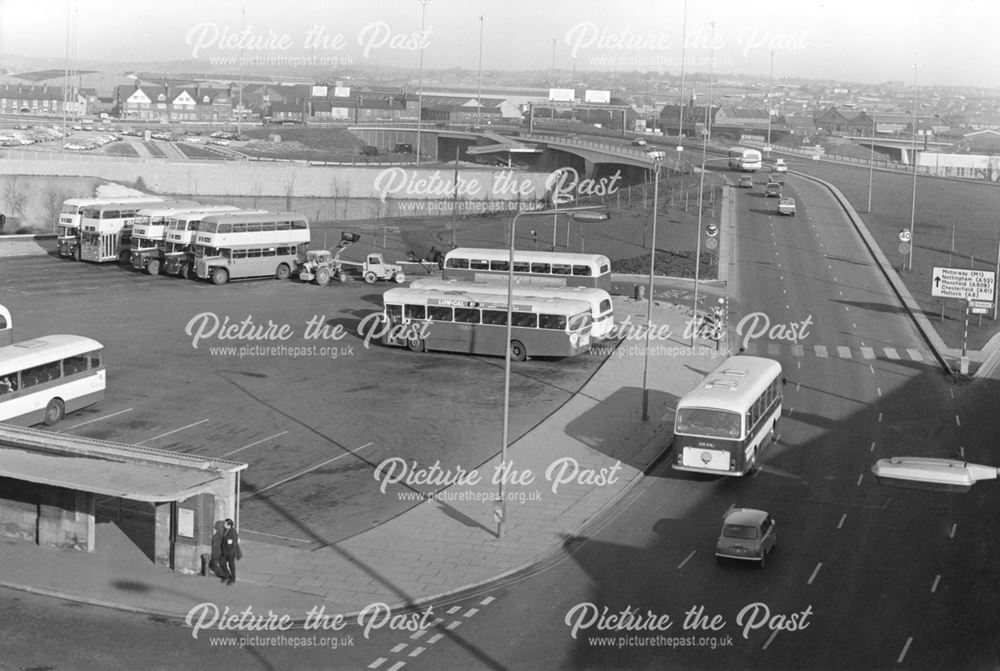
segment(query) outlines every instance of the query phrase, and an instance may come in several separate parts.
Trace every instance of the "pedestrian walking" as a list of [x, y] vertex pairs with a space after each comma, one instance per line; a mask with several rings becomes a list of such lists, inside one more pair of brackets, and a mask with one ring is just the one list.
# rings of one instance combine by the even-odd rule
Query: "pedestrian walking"
[[234, 527], [234, 523], [232, 519], [226, 519], [224, 522], [224, 529], [221, 540], [221, 556], [220, 567], [222, 575], [221, 580], [228, 585], [234, 584], [236, 580], [236, 562], [242, 558], [242, 552], [240, 547], [238, 534]]

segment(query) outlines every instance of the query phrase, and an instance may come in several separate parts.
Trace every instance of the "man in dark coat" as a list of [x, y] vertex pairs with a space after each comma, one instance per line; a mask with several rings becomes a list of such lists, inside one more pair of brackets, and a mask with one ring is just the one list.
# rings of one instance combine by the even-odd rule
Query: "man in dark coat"
[[234, 523], [232, 519], [226, 519], [224, 522], [224, 529], [221, 540], [221, 565], [222, 581], [229, 585], [235, 584], [236, 579], [236, 562], [243, 557], [240, 547], [238, 534], [234, 527]]

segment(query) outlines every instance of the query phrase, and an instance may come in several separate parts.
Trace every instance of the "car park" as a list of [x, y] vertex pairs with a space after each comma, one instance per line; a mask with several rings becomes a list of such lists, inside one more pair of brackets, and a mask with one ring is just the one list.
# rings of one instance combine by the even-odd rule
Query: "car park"
[[764, 189], [764, 194], [763, 194], [765, 198], [772, 197], [776, 197], [780, 198], [782, 194], [782, 189], [781, 184], [773, 181], [766, 182]]
[[796, 210], [796, 202], [794, 198], [786, 197], [782, 197], [779, 201], [778, 208], [778, 212], [782, 215], [795, 216]]
[[740, 175], [738, 179], [738, 186], [741, 188], [753, 188], [754, 184], [753, 177], [750, 175]]
[[776, 522], [768, 512], [756, 509], [731, 507], [724, 515], [721, 532], [717, 541], [715, 553], [717, 560], [732, 559], [758, 562], [760, 567], [764, 567], [768, 555], [776, 548]]

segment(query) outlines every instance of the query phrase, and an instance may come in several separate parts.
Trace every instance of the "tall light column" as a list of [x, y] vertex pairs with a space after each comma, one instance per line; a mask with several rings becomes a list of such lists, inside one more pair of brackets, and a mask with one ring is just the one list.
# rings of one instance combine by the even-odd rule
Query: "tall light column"
[[873, 111], [872, 120], [870, 154], [870, 167], [869, 174], [868, 197], [866, 213], [871, 213], [872, 201], [873, 177], [874, 144], [876, 127], [875, 112]]
[[768, 159], [770, 158], [771, 144], [771, 118], [773, 82], [773, 71], [774, 51], [771, 49], [770, 56], [769, 85], [767, 99], [767, 114], [768, 118], [767, 123], [767, 136], [765, 152]]
[[480, 36], [478, 74], [477, 91], [477, 115], [476, 124], [481, 126], [481, 108], [482, 86], [482, 63], [483, 55], [484, 33], [484, 26], [485, 16], [481, 15], [479, 18], [480, 22]]
[[[696, 342], [698, 330], [698, 295], [700, 271], [700, 244], [702, 232], [704, 178], [705, 174], [708, 132], [703, 135], [702, 155], [698, 202], [698, 219], [696, 247], [693, 310], [692, 347]], [[715, 25], [712, 21], [712, 52], [710, 69], [708, 105], [706, 107], [706, 130], [707, 130], [711, 115], [712, 98], [714, 71], [714, 41]]]
[[658, 187], [660, 175], [661, 160], [658, 156], [654, 161], [654, 199], [652, 217], [651, 252], [648, 290], [647, 297], [647, 319], [645, 339], [642, 391], [642, 421], [648, 421], [648, 373], [649, 355], [652, 326], [652, 307], [654, 299], [654, 285], [656, 242], [658, 197]]
[[910, 230], [909, 251], [907, 265], [907, 270], [912, 270], [913, 250], [915, 243], [914, 233], [915, 221], [915, 209], [917, 178], [917, 161], [916, 146], [917, 124], [917, 67], [914, 63], [913, 95], [912, 136], [911, 159], [913, 166], [911, 205]]
[[686, 49], [686, 31], [687, 9], [687, 0], [685, 0], [684, 4], [682, 28], [682, 48], [681, 71], [679, 118], [678, 141], [677, 149], [678, 153], [678, 160], [677, 169], [680, 170], [680, 154], [683, 150], [683, 133], [684, 111], [686, 105], [685, 94], [685, 71]]
[[[244, 50], [241, 39], [240, 64], [240, 81], [238, 97], [236, 133], [237, 138], [240, 138], [241, 121], [243, 104], [244, 72], [245, 63]], [[241, 10], [241, 35], [245, 34], [245, 8]]]
[[422, 125], [422, 84], [423, 62], [425, 35], [425, 22], [426, 6], [431, 0], [418, 0], [421, 5], [421, 24], [419, 58], [418, 89], [417, 131], [416, 144], [416, 165], [420, 165], [421, 151]]

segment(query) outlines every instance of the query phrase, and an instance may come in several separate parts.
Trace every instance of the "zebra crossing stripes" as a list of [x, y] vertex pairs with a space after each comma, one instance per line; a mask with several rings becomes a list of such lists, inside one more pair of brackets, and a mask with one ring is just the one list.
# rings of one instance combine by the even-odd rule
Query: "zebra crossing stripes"
[[[788, 344], [770, 342], [766, 343], [749, 343], [745, 351], [750, 354], [766, 354], [774, 357], [790, 353], [792, 357], [803, 358], [810, 355], [819, 358], [838, 358], [844, 360], [869, 360], [880, 359], [894, 361], [911, 361], [922, 362], [927, 359], [919, 348], [879, 347], [859, 346], [855, 347], [840, 345], [839, 346]], [[832, 354], [835, 349], [836, 355]]]

